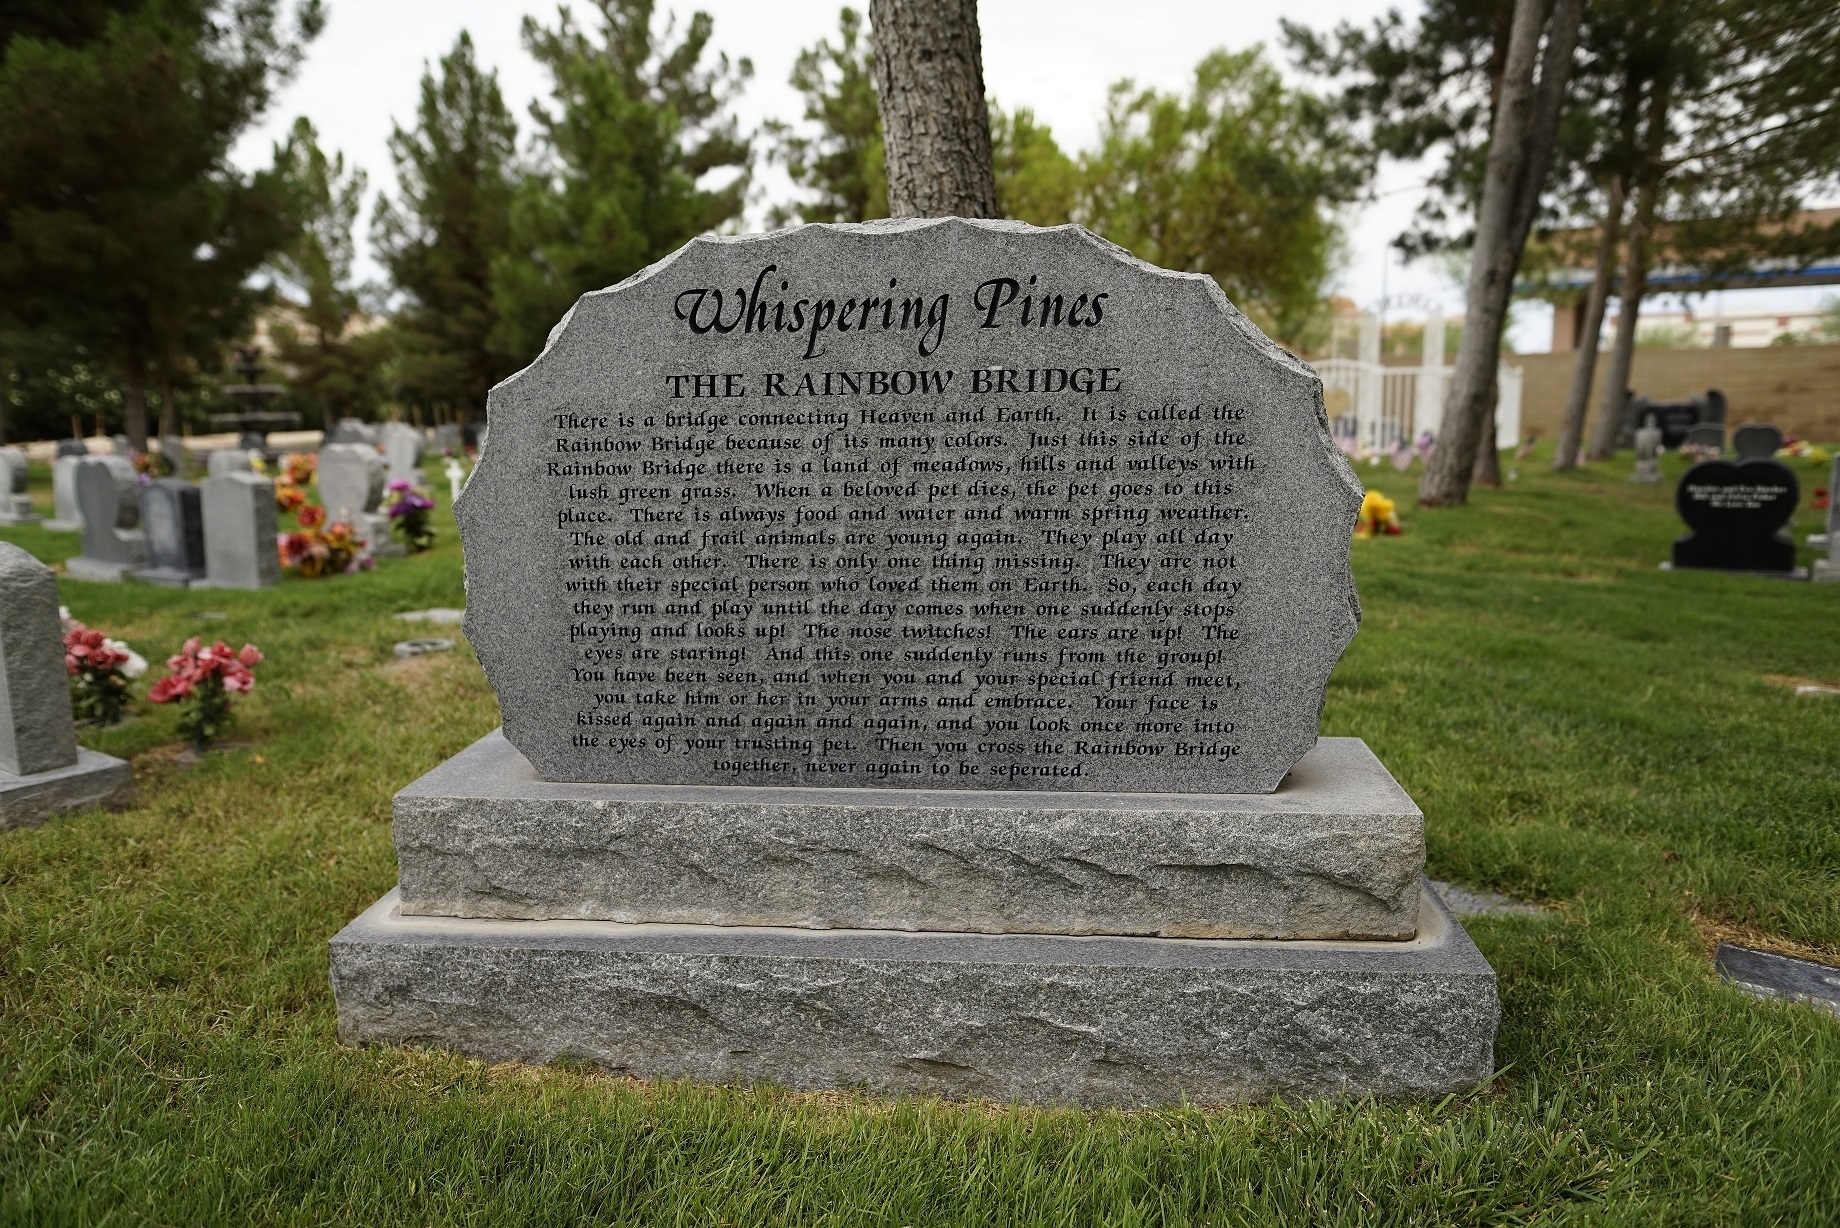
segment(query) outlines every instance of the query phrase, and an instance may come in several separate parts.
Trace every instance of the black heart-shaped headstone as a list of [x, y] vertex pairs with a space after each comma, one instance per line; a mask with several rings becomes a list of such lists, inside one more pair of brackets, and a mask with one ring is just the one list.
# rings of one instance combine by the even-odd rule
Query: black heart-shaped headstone
[[1794, 568], [1794, 544], [1778, 532], [1789, 521], [1799, 499], [1799, 486], [1792, 470], [1771, 458], [1733, 462], [1718, 460], [1697, 464], [1682, 477], [1676, 493], [1676, 509], [1693, 532], [1673, 543], [1674, 566], [1760, 572], [1788, 572]]

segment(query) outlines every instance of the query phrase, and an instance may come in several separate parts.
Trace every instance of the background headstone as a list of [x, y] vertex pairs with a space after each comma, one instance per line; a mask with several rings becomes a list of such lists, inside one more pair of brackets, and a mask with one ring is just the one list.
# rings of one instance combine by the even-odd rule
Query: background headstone
[[141, 489], [142, 520], [148, 566], [133, 573], [136, 579], [166, 587], [186, 587], [205, 576], [206, 555], [203, 518], [198, 487], [175, 478], [162, 478]]
[[27, 490], [29, 460], [25, 453], [16, 447], [0, 447], [0, 524], [24, 524], [37, 523], [41, 519], [33, 510]]
[[202, 587], [225, 588], [263, 588], [277, 585], [280, 575], [277, 541], [278, 522], [273, 482], [252, 472], [227, 473], [207, 478], [200, 486], [203, 519], [206, 574]]
[[1676, 509], [1692, 531], [1674, 542], [1671, 561], [1676, 568], [1700, 568], [1776, 574], [1794, 573], [1794, 542], [1780, 531], [1792, 517], [1799, 498], [1799, 484], [1792, 469], [1773, 458], [1783, 439], [1781, 431], [1770, 425], [1741, 426], [1733, 435], [1736, 461], [1716, 460], [1695, 465], [1682, 477], [1676, 493]]
[[24, 550], [9, 543], [0, 543], [0, 704], [4, 705], [0, 723], [0, 771], [15, 776], [34, 775], [73, 765], [78, 759], [68, 679], [66, 674], [55, 572]]
[[65, 562], [67, 571], [72, 577], [104, 581], [119, 581], [126, 572], [140, 568], [145, 563], [145, 541], [142, 531], [118, 527], [125, 516], [121, 504], [133, 500], [138, 520], [138, 485], [129, 466], [125, 483], [115, 462], [127, 467], [117, 458], [94, 458], [81, 462], [76, 475], [77, 493], [83, 519], [82, 554]]
[[321, 449], [317, 478], [321, 500], [330, 520], [347, 522], [366, 541], [373, 555], [401, 554], [402, 548], [391, 543], [388, 517], [378, 512], [386, 483], [386, 465], [374, 446], [367, 444], [338, 444]]
[[435, 455], [458, 455], [464, 451], [464, 444], [459, 426], [453, 423], [444, 423], [434, 428], [431, 446]]
[[393, 422], [385, 425], [382, 431], [382, 444], [386, 460], [388, 481], [404, 479], [419, 484], [422, 478], [421, 463], [426, 441], [418, 430], [405, 424]]
[[159, 438], [161, 456], [168, 464], [170, 468], [169, 476], [189, 481], [197, 477], [198, 461], [181, 436], [167, 435]]
[[1662, 433], [1651, 415], [1635, 433], [1636, 464], [1631, 477], [1631, 482], [1650, 483], [1658, 482], [1660, 477], [1658, 455], [1662, 439]]
[[1828, 558], [1815, 560], [1812, 570], [1812, 578], [1818, 582], [1840, 582], [1840, 454], [1836, 454], [1833, 459], [1828, 486], [1828, 506], [1826, 510], [1826, 546]]
[[87, 452], [81, 456], [60, 454], [53, 462], [52, 469], [54, 508], [54, 518], [46, 522], [47, 528], [63, 531], [80, 531], [82, 527], [81, 510], [77, 499], [76, 486], [77, 469], [87, 457]]
[[208, 463], [208, 475], [213, 477], [231, 473], [252, 471], [251, 456], [247, 450], [238, 447], [210, 452]]
[[1722, 453], [1725, 448], [1725, 430], [1722, 424], [1702, 423], [1689, 427], [1685, 432], [1682, 443], [1689, 446], [1714, 448]]
[[379, 440], [375, 426], [355, 418], [342, 418], [337, 422], [331, 435], [325, 441], [326, 446], [337, 444], [364, 444], [375, 445]]
[[1316, 741], [1326, 679], [1359, 623], [1348, 555], [1362, 488], [1328, 434], [1319, 379], [1240, 316], [1208, 276], [1156, 270], [1077, 228], [1037, 229], [1017, 223], [907, 220], [692, 244], [638, 278], [581, 298], [540, 359], [490, 394], [492, 437], [458, 504], [469, 588], [466, 630], [499, 697], [506, 737], [546, 780], [1024, 790], [1269, 793]]
[[87, 446], [82, 439], [72, 438], [58, 440], [56, 454], [57, 458], [72, 457], [84, 457], [89, 455]]
[[1782, 431], [1773, 425], [1761, 424], [1746, 424], [1733, 433], [1732, 445], [1740, 460], [1773, 459], [1776, 453], [1783, 445], [1784, 436]]

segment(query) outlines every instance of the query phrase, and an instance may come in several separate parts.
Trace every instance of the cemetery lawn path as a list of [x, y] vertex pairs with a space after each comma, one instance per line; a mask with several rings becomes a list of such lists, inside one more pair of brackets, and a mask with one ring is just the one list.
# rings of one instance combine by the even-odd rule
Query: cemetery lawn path
[[[1354, 545], [1366, 623], [1331, 684], [1323, 732], [1365, 737], [1427, 813], [1431, 876], [1545, 905], [1549, 917], [1473, 917], [1466, 925], [1499, 974], [1504, 1014], [1492, 1084], [1439, 1103], [1327, 1103], [1094, 1114], [634, 1081], [570, 1067], [488, 1066], [439, 1053], [339, 1047], [327, 972], [327, 939], [395, 882], [388, 812], [392, 793], [494, 726], [496, 704], [467, 651], [398, 663], [393, 641], [458, 631], [393, 621], [394, 611], [462, 603], [460, 554], [442, 493], [436, 550], [365, 574], [247, 594], [63, 583], [72, 611], [157, 662], [192, 634], [258, 644], [268, 656], [223, 748], [195, 763], [179, 752], [173, 711], [140, 704], [134, 722], [84, 739], [136, 763], [137, 807], [0, 834], [0, 1224], [696, 1224], [902, 1225], [1069, 1224], [1798, 1224], [1840, 1223], [1840, 1018], [1747, 996], [1712, 976], [1709, 944], [1723, 936], [1840, 963], [1840, 696], [1798, 697], [1796, 682], [1840, 685], [1840, 587], [1657, 570], [1674, 534], [1671, 486], [1630, 486], [1627, 459], [1558, 478], [1536, 454], [1518, 480], [1456, 512], [1412, 512], [1415, 475], [1363, 468], [1362, 476], [1399, 500], [1407, 533]], [[20, 527], [0, 533], [51, 562], [76, 552], [76, 536]]]

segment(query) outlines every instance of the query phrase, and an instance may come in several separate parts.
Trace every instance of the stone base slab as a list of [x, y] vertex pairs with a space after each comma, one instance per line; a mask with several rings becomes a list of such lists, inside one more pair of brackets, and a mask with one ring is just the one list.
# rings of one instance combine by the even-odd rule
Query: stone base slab
[[83, 527], [83, 522], [57, 519], [48, 519], [43, 522], [43, 527], [50, 530], [61, 531], [71, 531], [80, 532]]
[[120, 583], [130, 573], [142, 566], [136, 562], [108, 562], [77, 555], [65, 561], [65, 574], [72, 578], [95, 582]]
[[1415, 930], [1424, 853], [1422, 813], [1359, 738], [1322, 738], [1275, 793], [1232, 795], [940, 791], [736, 786], [604, 785], [547, 782], [495, 731], [399, 792], [393, 804], [403, 912], [432, 916], [1006, 933], [1143, 935], [1200, 938], [1409, 939]]
[[134, 571], [129, 574], [135, 581], [159, 587], [180, 588], [196, 587], [203, 578], [202, 574], [170, 569], [147, 569]]
[[40, 824], [53, 815], [99, 806], [111, 809], [123, 808], [132, 802], [133, 786], [131, 767], [125, 760], [80, 747], [76, 765], [21, 777], [0, 771], [0, 830]]
[[393, 890], [331, 940], [331, 975], [343, 1042], [435, 1046], [491, 1061], [581, 1060], [635, 1076], [736, 1084], [766, 1081], [801, 1090], [848, 1088], [1037, 1104], [1138, 1106], [1340, 1096], [1438, 1096], [1472, 1086], [1491, 1075], [1499, 1007], [1493, 970], [1433, 892], [1419, 892], [1418, 938], [1402, 943], [1236, 941], [634, 925], [602, 922], [468, 920], [403, 916]]

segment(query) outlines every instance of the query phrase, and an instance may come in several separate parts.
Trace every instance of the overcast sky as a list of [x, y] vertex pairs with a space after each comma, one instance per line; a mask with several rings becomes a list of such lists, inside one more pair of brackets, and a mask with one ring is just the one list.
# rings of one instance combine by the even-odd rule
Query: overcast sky
[[[297, 115], [309, 116], [326, 146], [369, 171], [372, 191], [395, 189], [386, 143], [393, 122], [412, 125], [422, 69], [450, 50], [461, 29], [470, 30], [483, 64], [496, 69], [507, 102], [525, 130], [527, 104], [546, 93], [547, 78], [521, 47], [518, 24], [526, 13], [553, 25], [556, 4], [529, 0], [330, 0], [328, 25], [265, 123], [238, 146], [237, 160], [248, 168], [269, 162], [272, 146]], [[980, 7], [987, 89], [1005, 106], [1030, 105], [1070, 152], [1094, 143], [1108, 84], [1122, 77], [1166, 89], [1184, 88], [1199, 57], [1215, 48], [1241, 49], [1260, 42], [1276, 52], [1280, 6], [1207, 0], [982, 0]], [[796, 53], [821, 37], [834, 36], [839, 5], [835, 0], [659, 0], [684, 16], [698, 7], [713, 14], [716, 48], [753, 59], [755, 75], [738, 107], [744, 129], [769, 118], [798, 119], [802, 103], [787, 81]], [[1351, 252], [1336, 289], [1370, 308], [1390, 298], [1389, 316], [1421, 316], [1429, 305], [1460, 313], [1463, 292], [1434, 264], [1402, 268], [1387, 242], [1407, 225], [1419, 197], [1412, 168], [1383, 169], [1376, 200], [1350, 217]], [[1287, 10], [1323, 29], [1344, 18], [1365, 22], [1390, 7], [1385, 0], [1317, 0]], [[1514, 336], [1522, 351], [1546, 349], [1550, 317], [1536, 307], [1522, 311]], [[1727, 300], [1768, 298], [1769, 308], [1810, 299], [1808, 292], [1754, 292]], [[790, 194], [784, 176], [757, 172], [756, 179], [776, 199]], [[381, 277], [367, 257], [362, 276]]]

